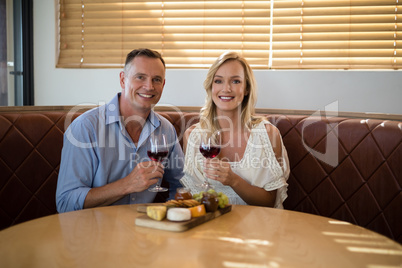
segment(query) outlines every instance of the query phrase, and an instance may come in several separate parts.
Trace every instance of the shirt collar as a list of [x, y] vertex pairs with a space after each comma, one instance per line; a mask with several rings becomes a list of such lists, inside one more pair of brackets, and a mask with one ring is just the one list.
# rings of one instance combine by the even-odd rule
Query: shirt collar
[[111, 124], [116, 122], [120, 122], [120, 115], [119, 98], [121, 94], [122, 93], [117, 93], [110, 102], [106, 104], [105, 111], [106, 121], [106, 125]]
[[151, 123], [151, 124], [154, 128], [155, 129], [160, 126], [161, 123], [158, 117], [154, 111], [152, 109], [147, 119], [147, 121]]
[[[121, 93], [117, 93], [110, 102], [106, 104], [105, 111], [106, 121], [106, 125], [118, 122], [119, 123], [121, 128], [123, 127], [123, 126], [120, 120], [121, 115], [120, 114], [119, 99], [121, 95]], [[152, 109], [150, 113], [148, 116], [147, 120], [151, 125], [151, 132], [155, 129], [159, 127], [161, 123], [158, 117]]]

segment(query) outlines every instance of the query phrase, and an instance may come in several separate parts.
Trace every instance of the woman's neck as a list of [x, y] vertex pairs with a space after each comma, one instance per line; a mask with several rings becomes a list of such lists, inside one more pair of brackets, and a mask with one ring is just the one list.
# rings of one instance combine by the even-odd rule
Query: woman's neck
[[217, 110], [217, 118], [219, 125], [220, 126], [222, 130], [230, 130], [232, 131], [239, 130], [242, 132], [245, 127], [242, 123], [241, 118], [241, 110], [229, 111], [223, 111]]

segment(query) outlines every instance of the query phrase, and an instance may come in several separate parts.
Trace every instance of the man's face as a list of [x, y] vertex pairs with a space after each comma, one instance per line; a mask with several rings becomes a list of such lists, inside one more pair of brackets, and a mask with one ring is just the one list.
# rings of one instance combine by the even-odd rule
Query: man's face
[[150, 110], [160, 99], [163, 91], [165, 80], [165, 69], [160, 59], [143, 56], [137, 56], [132, 61], [130, 66], [127, 66], [126, 70], [120, 74], [120, 83], [122, 88], [122, 92], [121, 96], [124, 101], [129, 103], [134, 110]]

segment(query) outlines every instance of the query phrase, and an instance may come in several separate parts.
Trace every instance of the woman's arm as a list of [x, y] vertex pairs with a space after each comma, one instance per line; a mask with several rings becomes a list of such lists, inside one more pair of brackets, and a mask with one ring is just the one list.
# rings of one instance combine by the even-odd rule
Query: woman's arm
[[[205, 160], [206, 167], [204, 171], [208, 178], [218, 180], [223, 184], [229, 186], [249, 205], [254, 205], [272, 207], [275, 205], [276, 197], [276, 190], [268, 191], [260, 187], [251, 185], [251, 184], [232, 171], [229, 163], [221, 161], [217, 159], [213, 159], [209, 160]], [[280, 133], [277, 128], [267, 123], [266, 129], [276, 158], [281, 165], [280, 159], [282, 158], [282, 145]]]
[[270, 140], [275, 156], [278, 162], [281, 164], [282, 154], [282, 142], [280, 133], [278, 129], [272, 125], [271, 124], [267, 124], [265, 125], [267, 132], [268, 136]]
[[274, 206], [276, 198], [276, 190], [272, 191], [266, 191], [265, 189], [252, 185], [248, 182], [232, 171], [230, 163], [226, 162], [216, 159], [206, 159], [204, 172], [207, 177], [214, 180], [220, 181], [223, 185], [230, 186], [247, 204], [252, 205], [272, 207]]
[[191, 133], [195, 127], [195, 125], [193, 125], [189, 127], [185, 132], [183, 138], [183, 149], [182, 147], [184, 155], [186, 154], [186, 151], [189, 137]]

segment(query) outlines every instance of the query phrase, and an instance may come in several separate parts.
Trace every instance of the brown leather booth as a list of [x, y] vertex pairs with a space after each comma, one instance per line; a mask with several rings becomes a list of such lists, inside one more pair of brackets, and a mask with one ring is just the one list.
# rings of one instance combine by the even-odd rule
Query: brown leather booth
[[[402, 239], [402, 121], [400, 115], [390, 120], [378, 118], [355, 118], [326, 115], [312, 115], [268, 113], [266, 109], [259, 112], [280, 129], [289, 156], [291, 171], [289, 181], [288, 197], [284, 204], [285, 209], [316, 214], [353, 223], [378, 232], [401, 243]], [[70, 107], [36, 107], [29, 110], [12, 107], [0, 109], [0, 229], [32, 219], [56, 213], [55, 194], [64, 131], [70, 121], [84, 111], [80, 110], [73, 114]], [[198, 112], [189, 111], [156, 109], [174, 125], [180, 138], [187, 127], [198, 121]]]

